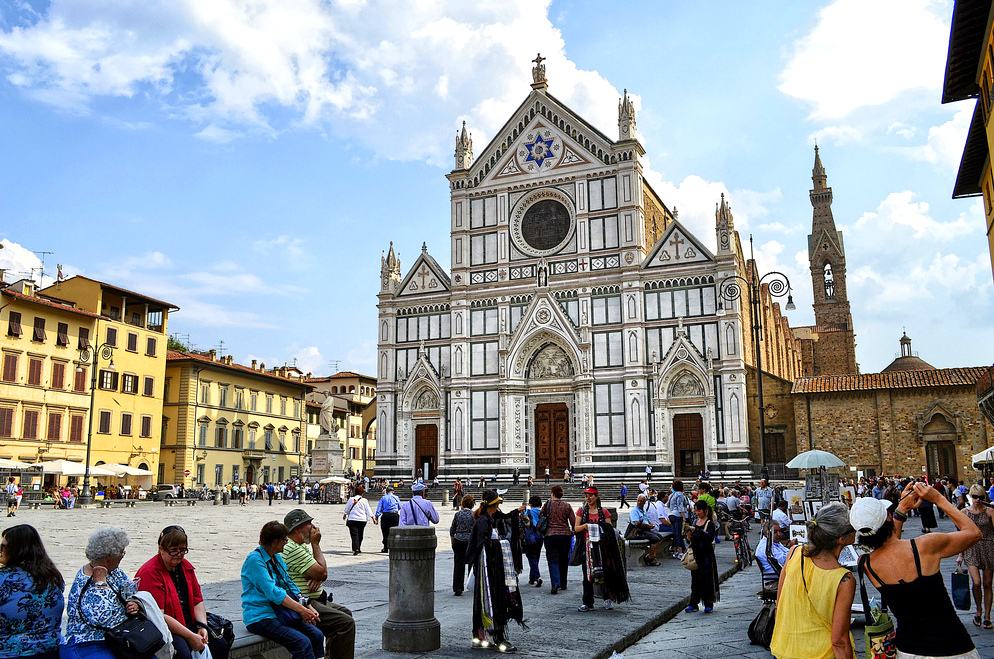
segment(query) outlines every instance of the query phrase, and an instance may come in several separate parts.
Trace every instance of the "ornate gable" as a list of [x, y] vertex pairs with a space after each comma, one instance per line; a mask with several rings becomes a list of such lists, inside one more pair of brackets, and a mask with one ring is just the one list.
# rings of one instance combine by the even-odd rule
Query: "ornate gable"
[[711, 359], [701, 354], [688, 338], [681, 318], [678, 326], [676, 338], [664, 357], [656, 364], [655, 373], [658, 386], [656, 394], [657, 398], [697, 398], [714, 395], [711, 373], [712, 369]]
[[398, 297], [447, 292], [450, 290], [450, 281], [449, 277], [437, 262], [427, 252], [426, 246], [423, 245], [421, 254], [415, 262], [408, 274], [399, 287]]
[[525, 312], [508, 348], [509, 377], [526, 377], [528, 368], [537, 352], [549, 344], [556, 344], [572, 364], [573, 373], [580, 373], [585, 369], [581, 359], [582, 352], [579, 345], [577, 332], [557, 301], [547, 293], [541, 293], [536, 295]]
[[441, 393], [442, 389], [439, 375], [428, 359], [423, 344], [419, 352], [419, 356], [412, 369], [403, 389], [402, 404], [402, 409], [418, 412], [433, 412], [437, 413], [440, 409]]
[[642, 265], [643, 269], [683, 265], [691, 263], [714, 261], [714, 255], [676, 220], [673, 220], [668, 228], [650, 251]]
[[838, 263], [845, 258], [844, 250], [841, 241], [841, 232], [833, 232], [823, 229], [817, 237], [813, 236], [809, 237], [809, 258], [812, 263], [822, 265], [827, 257], [834, 262]]

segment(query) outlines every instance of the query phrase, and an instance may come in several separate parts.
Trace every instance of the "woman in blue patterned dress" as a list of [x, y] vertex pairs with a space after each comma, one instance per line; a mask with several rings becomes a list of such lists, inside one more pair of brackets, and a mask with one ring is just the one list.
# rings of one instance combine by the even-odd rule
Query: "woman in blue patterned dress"
[[134, 584], [119, 567], [129, 543], [129, 537], [123, 530], [111, 527], [97, 529], [89, 538], [85, 552], [88, 562], [77, 573], [69, 592], [67, 611], [68, 620], [65, 643], [60, 649], [60, 659], [115, 659], [113, 652], [104, 639], [104, 629], [97, 627], [112, 628], [124, 621], [126, 617], [138, 614], [139, 608], [136, 602], [125, 602], [136, 590]]
[[62, 593], [64, 586], [63, 577], [48, 556], [37, 530], [30, 525], [22, 524], [5, 529], [0, 540], [0, 610], [0, 618], [3, 622], [3, 632], [0, 636], [0, 659], [19, 657], [38, 659], [57, 659], [59, 651], [61, 621], [64, 605]]

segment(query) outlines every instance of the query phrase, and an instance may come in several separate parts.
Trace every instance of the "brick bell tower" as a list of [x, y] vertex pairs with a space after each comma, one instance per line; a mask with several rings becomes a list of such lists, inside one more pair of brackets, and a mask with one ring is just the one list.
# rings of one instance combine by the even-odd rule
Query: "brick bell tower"
[[813, 290], [816, 340], [813, 347], [813, 375], [841, 375], [859, 373], [855, 357], [855, 337], [846, 286], [846, 264], [843, 235], [836, 227], [831, 207], [833, 199], [832, 188], [827, 186], [827, 176], [820, 158], [818, 147], [814, 146], [815, 156], [812, 174], [813, 188], [808, 192], [813, 209], [812, 230], [808, 238], [808, 251]]

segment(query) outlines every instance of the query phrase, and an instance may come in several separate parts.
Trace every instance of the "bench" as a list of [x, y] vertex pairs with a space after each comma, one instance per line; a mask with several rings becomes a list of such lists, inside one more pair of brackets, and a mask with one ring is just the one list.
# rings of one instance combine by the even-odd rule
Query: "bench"
[[[648, 553], [649, 547], [649, 541], [645, 539], [634, 538], [624, 540], [624, 559], [628, 569], [643, 567], [645, 558]], [[660, 557], [666, 556], [672, 545], [672, 532], [664, 532], [662, 535], [662, 541], [656, 552], [657, 561]]]
[[188, 507], [191, 506], [196, 506], [198, 500], [194, 499], [188, 499], [187, 501], [186, 499], [186, 504]]
[[41, 508], [42, 502], [40, 501], [29, 501], [27, 506], [31, 509], [37, 510]]
[[229, 653], [229, 659], [290, 659], [290, 653], [282, 646], [273, 641], [249, 632], [240, 620], [233, 620], [234, 641]]
[[122, 504], [126, 507], [131, 508], [135, 507], [136, 501], [134, 500], [127, 500], [123, 499], [121, 500], [103, 500], [99, 502], [101, 508], [112, 508], [116, 504]]

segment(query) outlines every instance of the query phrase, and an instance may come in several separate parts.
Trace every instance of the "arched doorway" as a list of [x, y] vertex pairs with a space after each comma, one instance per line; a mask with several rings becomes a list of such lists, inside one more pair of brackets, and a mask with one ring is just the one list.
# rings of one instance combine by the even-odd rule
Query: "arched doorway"
[[535, 410], [535, 463], [536, 476], [543, 476], [547, 467], [552, 478], [562, 478], [565, 469], [569, 467], [569, 411], [567, 405], [563, 403], [537, 404]]
[[421, 424], [415, 427], [415, 475], [420, 468], [423, 472], [423, 478], [428, 481], [434, 478], [437, 473], [438, 451], [438, 424]]
[[676, 475], [680, 477], [695, 477], [704, 468], [704, 443], [703, 418], [701, 414], [691, 413], [687, 414], [674, 414], [673, 421], [674, 450], [676, 459]]
[[955, 445], [956, 435], [956, 427], [942, 413], [935, 413], [928, 422], [922, 428], [922, 436], [925, 442], [926, 472], [929, 479], [936, 479], [948, 476], [958, 480], [956, 453]]

